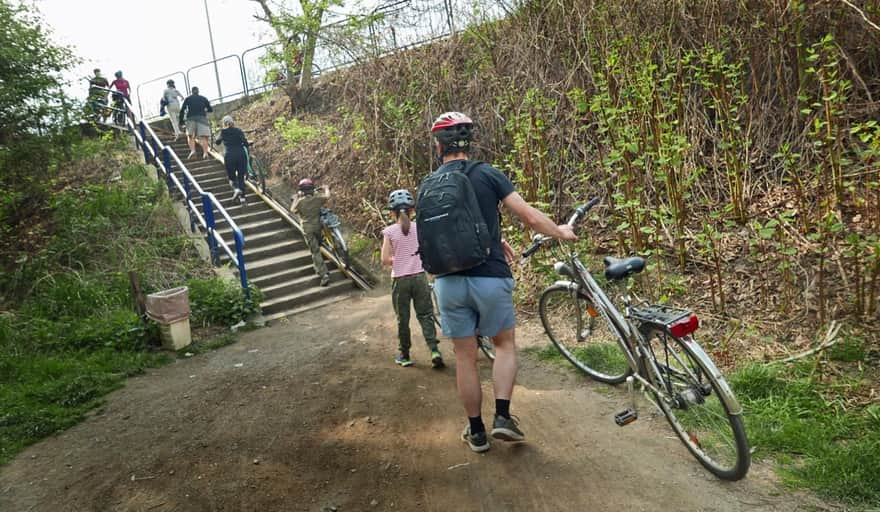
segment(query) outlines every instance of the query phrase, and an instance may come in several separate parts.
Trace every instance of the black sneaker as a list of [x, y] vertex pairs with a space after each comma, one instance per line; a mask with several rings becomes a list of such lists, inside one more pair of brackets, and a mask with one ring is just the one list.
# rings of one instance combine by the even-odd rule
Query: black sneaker
[[518, 427], [518, 420], [512, 417], [510, 418], [505, 418], [499, 415], [495, 415], [493, 424], [493, 428], [491, 433], [493, 438], [505, 441], [524, 441], [524, 434]]
[[431, 352], [431, 357], [432, 367], [435, 369], [441, 369], [445, 367], [445, 364], [442, 358], [440, 351], [436, 349]]
[[479, 453], [489, 450], [490, 445], [485, 431], [475, 434], [470, 434], [470, 425], [466, 426], [461, 435], [461, 439], [469, 446], [472, 451]]

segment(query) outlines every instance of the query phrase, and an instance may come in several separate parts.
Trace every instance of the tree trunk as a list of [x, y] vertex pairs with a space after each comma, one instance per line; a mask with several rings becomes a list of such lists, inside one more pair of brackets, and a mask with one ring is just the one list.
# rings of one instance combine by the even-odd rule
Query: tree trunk
[[301, 4], [303, 8], [304, 15], [308, 18], [310, 27], [305, 37], [303, 52], [303, 59], [299, 85], [301, 90], [307, 90], [311, 88], [312, 74], [312, 70], [317, 43], [325, 9], [322, 5], [310, 5], [306, 2], [302, 0]]

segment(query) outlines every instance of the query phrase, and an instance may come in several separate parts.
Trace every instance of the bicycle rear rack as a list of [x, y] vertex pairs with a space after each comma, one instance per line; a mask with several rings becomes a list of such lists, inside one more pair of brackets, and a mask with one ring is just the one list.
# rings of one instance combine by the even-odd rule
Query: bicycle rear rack
[[634, 319], [644, 324], [649, 324], [679, 337], [689, 334], [696, 330], [699, 325], [698, 317], [689, 310], [664, 305], [654, 304], [634, 307], [630, 308], [630, 316]]

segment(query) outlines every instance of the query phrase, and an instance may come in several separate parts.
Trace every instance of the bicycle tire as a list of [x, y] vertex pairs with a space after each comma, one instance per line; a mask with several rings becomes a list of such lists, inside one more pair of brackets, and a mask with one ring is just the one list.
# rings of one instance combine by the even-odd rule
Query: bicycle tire
[[632, 371], [626, 356], [620, 346], [620, 333], [606, 318], [600, 315], [591, 298], [568, 287], [569, 286], [552, 286], [544, 291], [539, 301], [539, 311], [542, 323], [547, 334], [553, 344], [566, 359], [578, 369], [597, 381], [610, 384], [621, 384]]
[[480, 335], [477, 338], [478, 345], [480, 349], [488, 359], [494, 361], [495, 357], [494, 344], [492, 338], [488, 336], [484, 336]]
[[[668, 396], [660, 396], [652, 389], [650, 394], [678, 437], [698, 461], [709, 471], [720, 479], [732, 481], [740, 480], [747, 474], [750, 464], [750, 452], [741, 414], [732, 414], [720, 394], [725, 385], [721, 383], [713, 370], [697, 357], [691, 344], [697, 344], [690, 337], [687, 341], [662, 331], [655, 331], [649, 338], [651, 352], [664, 381], [660, 384]], [[697, 397], [688, 400], [684, 396]]]
[[345, 268], [349, 268], [349, 256], [346, 244], [339, 229], [333, 227], [330, 231], [331, 235], [331, 240], [334, 252]]
[[248, 176], [259, 188], [260, 192], [266, 193], [265, 174], [263, 164], [256, 156], [251, 153], [248, 153]]

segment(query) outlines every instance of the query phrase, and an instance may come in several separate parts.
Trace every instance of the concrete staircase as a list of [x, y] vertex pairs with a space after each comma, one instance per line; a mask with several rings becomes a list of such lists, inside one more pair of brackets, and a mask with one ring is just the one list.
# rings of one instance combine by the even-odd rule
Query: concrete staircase
[[[231, 199], [233, 191], [228, 182], [224, 164], [213, 157], [203, 161], [200, 153], [192, 159], [186, 159], [189, 150], [183, 137], [176, 142], [169, 137], [163, 137], [163, 142], [175, 151], [203, 190], [214, 194], [241, 230], [245, 239], [244, 255], [246, 272], [249, 282], [259, 288], [263, 294], [261, 305], [264, 317], [270, 320], [302, 312], [347, 298], [355, 286], [331, 261], [326, 261], [331, 277], [330, 285], [321, 287], [311, 261], [311, 255], [299, 231], [267, 203], [249, 189], [247, 193], [248, 203], [246, 207]], [[233, 231], [225, 219], [215, 211], [216, 230], [234, 251]], [[228, 256], [222, 251], [221, 264], [229, 262]], [[200, 214], [203, 208], [200, 199], [197, 203]], [[171, 168], [176, 174], [178, 169], [175, 163]]]

